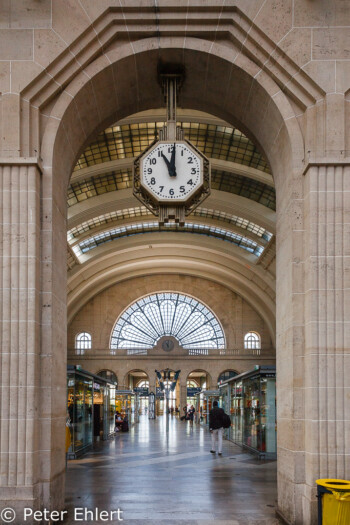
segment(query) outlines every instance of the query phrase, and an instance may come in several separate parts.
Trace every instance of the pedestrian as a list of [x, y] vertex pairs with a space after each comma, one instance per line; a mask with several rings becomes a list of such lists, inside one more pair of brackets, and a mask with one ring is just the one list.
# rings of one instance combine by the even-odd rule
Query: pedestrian
[[195, 410], [194, 406], [192, 404], [188, 412], [190, 423], [190, 425], [193, 425]]
[[218, 407], [218, 402], [215, 400], [213, 403], [213, 407], [210, 411], [209, 416], [209, 426], [211, 434], [212, 444], [212, 449], [209, 451], [214, 454], [216, 453], [216, 447], [217, 449], [218, 455], [222, 455], [223, 428], [223, 421], [225, 413], [223, 409]]

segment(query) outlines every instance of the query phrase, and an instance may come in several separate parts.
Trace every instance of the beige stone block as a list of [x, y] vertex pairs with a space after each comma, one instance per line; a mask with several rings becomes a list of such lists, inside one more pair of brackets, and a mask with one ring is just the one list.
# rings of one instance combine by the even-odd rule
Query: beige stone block
[[[19, 117], [20, 113], [20, 100], [17, 95], [7, 94], [2, 96], [2, 118], [0, 123], [4, 139], [2, 142], [2, 149], [3, 155], [10, 157], [15, 157], [19, 155], [20, 149], [20, 129], [19, 131], [20, 121]], [[15, 171], [13, 169], [11, 173], [11, 179]], [[1, 41], [0, 43], [0, 50], [1, 48]], [[1, 40], [1, 34], [0, 36], [0, 42]]]
[[3, 0], [0, 4], [0, 28], [9, 28], [10, 26], [10, 20], [11, 4], [11, 0]]
[[350, 61], [336, 61], [336, 92], [340, 93], [344, 93], [348, 91], [349, 90], [350, 66]]
[[65, 0], [61, 2], [52, 2], [52, 27], [57, 34], [63, 39], [66, 44], [71, 44], [90, 24], [90, 20], [81, 5], [73, 0]]
[[263, 6], [254, 20], [254, 23], [258, 25], [275, 43], [279, 42], [283, 37], [292, 27], [292, 0], [279, 0], [272, 2], [266, 2]]
[[121, 4], [116, 0], [99, 0], [99, 2], [95, 2], [94, 0], [84, 0], [80, 2], [91, 21], [93, 21], [104, 13], [109, 7], [114, 6], [118, 6]]
[[29, 29], [18, 30], [16, 29], [0, 29], [0, 60], [33, 60], [33, 31]]
[[45, 28], [50, 27], [51, 23], [51, 0], [41, 0], [39, 3], [35, 0], [15, 0], [15, 2], [11, 2], [10, 28], [34, 28], [38, 27]]
[[10, 62], [2, 61], [4, 62], [0, 62], [0, 93], [6, 93], [10, 91]]
[[338, 27], [336, 28], [313, 28], [313, 34], [312, 57], [314, 60], [335, 59], [350, 59], [350, 35], [347, 27]]
[[13, 93], [19, 93], [35, 78], [43, 71], [42, 67], [33, 62], [22, 62], [12, 62], [11, 69], [11, 89]]
[[65, 119], [65, 126], [67, 131], [69, 131], [69, 127], [73, 125], [75, 121], [75, 119], [79, 119], [81, 125], [84, 132], [85, 136], [89, 136], [99, 120], [99, 116], [94, 95], [92, 84], [90, 82], [84, 86], [84, 87], [76, 96], [75, 103], [76, 113], [74, 118], [71, 112], [66, 116], [70, 118], [69, 121]]
[[46, 67], [58, 57], [66, 48], [66, 44], [62, 38], [55, 32], [51, 29], [35, 29], [34, 34], [34, 58], [35, 62], [39, 64], [43, 67]]
[[300, 67], [304, 65], [311, 60], [311, 28], [305, 28], [294, 28], [289, 32], [286, 35], [279, 43], [279, 47]]
[[309, 485], [314, 485], [316, 479], [324, 478], [328, 478], [328, 469], [325, 469], [323, 466], [322, 456], [321, 456], [316, 453], [305, 452], [305, 471], [306, 475], [305, 480]]
[[302, 69], [327, 93], [333, 93], [336, 89], [335, 73], [336, 69], [334, 60], [327, 60], [317, 61], [313, 60], [304, 65]]
[[345, 26], [350, 25], [350, 16], [347, 2], [342, 0], [321, 0], [316, 3], [312, 2], [305, 3], [303, 0], [295, 0], [294, 5], [294, 24], [297, 26], [325, 26], [329, 27], [334, 25], [339, 26]]

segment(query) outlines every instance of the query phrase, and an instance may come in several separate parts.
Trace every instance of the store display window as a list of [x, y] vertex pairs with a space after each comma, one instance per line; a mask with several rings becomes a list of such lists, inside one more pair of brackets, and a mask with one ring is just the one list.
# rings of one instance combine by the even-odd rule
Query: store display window
[[[107, 438], [110, 433], [114, 431], [115, 386], [102, 378], [71, 365], [67, 366], [67, 422], [71, 436], [70, 440], [71, 444], [67, 453], [69, 459], [75, 458], [87, 450], [92, 447], [94, 441]], [[113, 412], [113, 429], [112, 426], [112, 410]]]
[[276, 435], [277, 431], [276, 418], [276, 374], [274, 366], [258, 366], [253, 370], [239, 375], [227, 381], [220, 386], [221, 397], [226, 413], [230, 413], [232, 425], [227, 437], [237, 444], [263, 457], [276, 458]]

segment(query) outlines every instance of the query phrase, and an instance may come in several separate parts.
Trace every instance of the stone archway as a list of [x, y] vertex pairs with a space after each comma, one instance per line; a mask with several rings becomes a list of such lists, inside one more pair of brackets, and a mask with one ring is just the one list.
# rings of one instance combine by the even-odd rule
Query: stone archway
[[[22, 449], [12, 452], [9, 438], [5, 482], [7, 500], [15, 499], [19, 509], [30, 502], [37, 508], [62, 508], [64, 499], [64, 469], [65, 365], [64, 356], [66, 336], [65, 257], [66, 252], [65, 229], [66, 188], [75, 161], [85, 144], [106, 125], [136, 111], [162, 106], [161, 92], [157, 81], [158, 60], [183, 63], [188, 73], [181, 97], [183, 106], [208, 111], [238, 126], [260, 144], [272, 167], [277, 191], [277, 349], [279, 411], [279, 507], [293, 523], [311, 522], [314, 479], [321, 473], [343, 473], [344, 443], [339, 443], [339, 467], [320, 465], [319, 458], [332, 455], [328, 444], [320, 443], [312, 436], [321, 431], [322, 412], [316, 401], [319, 383], [327, 373], [319, 362], [318, 352], [323, 331], [313, 313], [315, 308], [325, 314], [318, 276], [322, 269], [317, 257], [330, 255], [332, 264], [337, 253], [322, 242], [322, 230], [317, 230], [317, 220], [325, 209], [332, 224], [336, 223], [335, 208], [331, 203], [315, 202], [313, 192], [335, 191], [347, 173], [348, 167], [338, 159], [321, 158], [320, 145], [331, 139], [321, 132], [317, 137], [308, 137], [308, 149], [315, 157], [306, 159], [300, 114], [307, 120], [310, 128], [316, 123], [316, 110], [324, 116], [323, 91], [266, 37], [235, 7], [222, 18], [218, 9], [211, 9], [208, 25], [204, 28], [194, 27], [195, 38], [183, 31], [172, 37], [166, 35], [170, 18], [160, 14], [165, 23], [154, 38], [154, 28], [137, 27], [137, 20], [117, 9], [108, 9], [94, 26], [77, 36], [75, 46], [65, 51], [21, 92], [21, 157], [10, 161], [1, 169], [6, 181], [10, 171], [12, 184], [22, 184], [27, 198], [23, 207], [23, 195], [12, 201], [12, 207], [20, 209], [30, 227], [30, 235], [23, 249], [33, 269], [34, 283], [25, 297], [28, 332], [24, 333], [18, 328], [12, 342], [27, 352], [27, 363], [35, 377], [33, 386], [26, 383], [29, 404], [39, 409], [27, 422], [32, 429], [26, 441], [30, 457], [27, 461]], [[330, 349], [344, 351], [347, 341], [340, 343], [329, 330]], [[343, 369], [332, 350], [326, 355], [333, 371]], [[309, 264], [311, 278], [317, 282], [314, 288], [303, 273], [305, 260]], [[175, 9], [174, 14], [180, 26], [187, 27], [188, 20]], [[11, 431], [17, 433], [21, 420], [11, 422]], [[315, 226], [320, 240], [315, 248], [313, 241]], [[95, 47], [96, 37], [103, 39], [104, 48]], [[335, 288], [324, 293], [330, 299], [335, 298]], [[114, 31], [127, 37], [127, 41], [115, 38]], [[335, 386], [335, 379], [327, 376], [331, 387]], [[35, 151], [40, 151], [42, 160], [35, 159]], [[336, 307], [329, 315], [334, 323]], [[328, 120], [331, 134], [334, 121]], [[151, 14], [144, 7], [145, 17]], [[12, 486], [17, 486], [14, 498]]]
[[[276, 183], [278, 212], [277, 239], [283, 239], [278, 245], [278, 256], [283, 268], [292, 271], [293, 241], [292, 224], [288, 215], [294, 204], [298, 206], [295, 198], [293, 184], [285, 184], [291, 173], [298, 180], [302, 173], [303, 143], [293, 106], [267, 73], [262, 71], [254, 78], [251, 74], [252, 63], [246, 56], [239, 67], [217, 55], [203, 51], [197, 41], [189, 39], [185, 50], [179, 48], [172, 41], [170, 49], [165, 37], [162, 48], [161, 60], [184, 60], [188, 73], [181, 97], [181, 102], [185, 107], [209, 111], [233, 124], [237, 124], [261, 146], [271, 164]], [[111, 65], [106, 65], [103, 59], [98, 59], [95, 64], [95, 74], [88, 79], [78, 76], [60, 97], [53, 109], [56, 120], [50, 120], [43, 141], [43, 153], [48, 156], [47, 164], [52, 158], [52, 175], [54, 182], [54, 190], [60, 188], [60, 209], [64, 209], [62, 189], [66, 187], [73, 165], [85, 144], [104, 126], [135, 111], [161, 106], [161, 91], [157, 81], [157, 65], [160, 58], [158, 49], [152, 49], [153, 39], [149, 43], [151, 50], [144, 51], [144, 44], [137, 51], [135, 45], [131, 54], [129, 45], [118, 50]], [[287, 320], [293, 317], [293, 302], [286, 299], [278, 307], [280, 340], [284, 341], [282, 346], [277, 339], [278, 375], [283, 378], [280, 394], [282, 400], [286, 389], [292, 392], [295, 379], [290, 373], [290, 367], [284, 369], [282, 355], [289, 352], [293, 345], [293, 336]], [[288, 492], [288, 505], [282, 504], [282, 509], [287, 515], [294, 511], [296, 502], [289, 495], [294, 493], [294, 481], [283, 465], [286, 458], [294, 457], [296, 450], [288, 446], [286, 451], [283, 438], [279, 453], [279, 477], [283, 493]], [[194, 87], [201, 84], [203, 66], [210, 60], [212, 76], [219, 75], [227, 81], [225, 95], [217, 88], [218, 84], [209, 80], [207, 90], [200, 92]], [[287, 297], [293, 296], [293, 283], [290, 279], [279, 281], [277, 295]], [[105, 107], [105, 101], [110, 99], [107, 93], [117, 89], [118, 111], [111, 111], [111, 106]], [[126, 89], [126, 82], [134, 83], [135, 79], [145, 88], [140, 92]], [[285, 420], [280, 419], [280, 436], [284, 433]], [[133, 105], [132, 94], [138, 100], [137, 109]], [[123, 82], [114, 84], [119, 72]], [[95, 92], [100, 91], [100, 98], [96, 103]], [[226, 100], [222, 108], [217, 102]], [[240, 101], [238, 110], [236, 100]]]

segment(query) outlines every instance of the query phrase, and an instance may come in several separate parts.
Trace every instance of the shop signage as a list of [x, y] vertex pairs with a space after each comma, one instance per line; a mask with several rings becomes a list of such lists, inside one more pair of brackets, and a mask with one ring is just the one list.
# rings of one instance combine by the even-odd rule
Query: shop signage
[[204, 393], [206, 396], [220, 396], [220, 391], [218, 390], [208, 390], [204, 391]]
[[202, 391], [202, 388], [198, 387], [188, 387], [187, 390], [187, 397], [193, 397]]
[[144, 397], [149, 395], [149, 388], [147, 387], [135, 387], [133, 391], [141, 397]]
[[101, 387], [101, 385], [97, 383], [95, 383], [93, 384], [94, 390], [96, 390], [100, 391]]
[[162, 391], [160, 387], [156, 387], [156, 397], [163, 398], [164, 396], [164, 391]]

